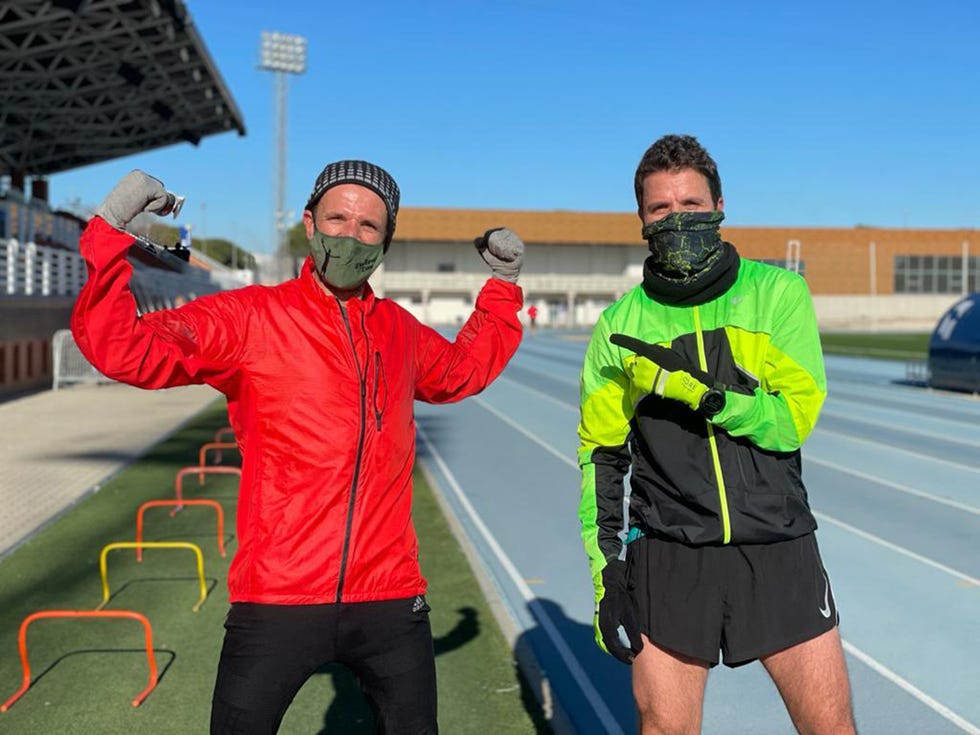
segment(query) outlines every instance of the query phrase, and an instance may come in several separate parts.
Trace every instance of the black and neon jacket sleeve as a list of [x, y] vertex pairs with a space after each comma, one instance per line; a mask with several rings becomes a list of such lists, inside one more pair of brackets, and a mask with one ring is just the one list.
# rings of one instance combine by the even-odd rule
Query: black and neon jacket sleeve
[[601, 573], [608, 560], [622, 557], [629, 520], [624, 507], [627, 478], [630, 467], [630, 454], [628, 444], [633, 408], [629, 395], [628, 379], [608, 339], [610, 331], [606, 318], [600, 318], [587, 350], [580, 380], [580, 410], [578, 462], [582, 473], [582, 491], [579, 512], [582, 537], [589, 562], [598, 601], [603, 594]]
[[746, 363], [757, 365], [761, 385], [749, 394], [728, 391], [725, 409], [711, 421], [733, 436], [744, 436], [761, 448], [772, 451], [789, 452], [798, 450], [814, 428], [827, 392], [825, 373], [817, 323], [811, 298], [805, 282], [801, 277], [784, 275], [779, 284], [781, 289], [778, 294], [768, 293], [767, 297], [775, 306], [769, 324], [753, 333], [750, 338], [731, 329], [728, 336], [735, 350]]

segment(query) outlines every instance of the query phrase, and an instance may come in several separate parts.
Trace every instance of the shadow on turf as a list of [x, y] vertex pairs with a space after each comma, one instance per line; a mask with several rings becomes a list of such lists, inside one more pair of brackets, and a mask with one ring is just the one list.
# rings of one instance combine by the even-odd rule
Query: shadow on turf
[[[107, 601], [103, 604], [101, 609], [106, 609], [116, 597], [132, 585], [148, 583], [193, 581], [196, 585], [199, 581], [199, 577], [194, 576], [192, 577], [147, 577], [129, 580], [123, 584], [110, 595]], [[205, 576], [205, 583], [206, 595], [205, 600], [201, 607], [203, 608], [211, 598], [211, 594], [219, 581], [215, 578]]]
[[[30, 689], [35, 687], [42, 678], [53, 671], [60, 663], [76, 656], [91, 654], [129, 654], [136, 653], [146, 659], [146, 648], [125, 648], [105, 649], [89, 648], [67, 652], [56, 659], [32, 678], [29, 689], [21, 696], [26, 697], [30, 694]], [[157, 677], [156, 684], [159, 685], [177, 657], [176, 652], [170, 649], [152, 648], [157, 665]], [[146, 683], [145, 680], [139, 683], [130, 694], [129, 699], [138, 694]], [[161, 658], [166, 660], [161, 666]]]
[[[316, 735], [372, 735], [376, 732], [374, 716], [370, 707], [364, 696], [356, 679], [346, 667], [338, 664], [331, 664], [321, 668], [316, 674], [331, 677], [331, 684], [336, 694], [324, 715], [323, 727]], [[471, 607], [458, 608], [459, 619], [453, 629], [446, 634], [433, 640], [434, 653], [436, 657], [462, 647], [480, 634], [480, 623], [477, 610]], [[552, 732], [545, 721], [534, 693], [522, 675], [518, 674], [522, 702], [535, 723], [535, 733], [543, 734]]]

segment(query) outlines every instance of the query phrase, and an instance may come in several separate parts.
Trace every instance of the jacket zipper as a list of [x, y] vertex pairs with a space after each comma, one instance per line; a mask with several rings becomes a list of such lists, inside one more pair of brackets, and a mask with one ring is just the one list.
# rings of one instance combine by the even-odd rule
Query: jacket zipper
[[[373, 402], [373, 406], [376, 422], [377, 431], [380, 432], [382, 428], [382, 418], [384, 403], [387, 398], [387, 388], [384, 376], [380, 351], [375, 351], [375, 382]], [[384, 394], [380, 396], [381, 402], [381, 406], [379, 409], [379, 392], [384, 385]]]
[[348, 315], [342, 302], [338, 299], [338, 303], [349, 338], [360, 387], [360, 412], [359, 435], [353, 475], [352, 479], [341, 559], [336, 598], [338, 605], [342, 600], [342, 593], [345, 579], [358, 482], [359, 478], [365, 434], [366, 414], [366, 368], [363, 374], [357, 357], [356, 348]]
[[[718, 489], [722, 529], [722, 544], [729, 544], [731, 540], [731, 532], [730, 517], [726, 490], [714, 428], [710, 421], [705, 417], [710, 451]], [[698, 306], [693, 306], [693, 314], [698, 352], [699, 366], [702, 371], [708, 372], [702, 329]]]

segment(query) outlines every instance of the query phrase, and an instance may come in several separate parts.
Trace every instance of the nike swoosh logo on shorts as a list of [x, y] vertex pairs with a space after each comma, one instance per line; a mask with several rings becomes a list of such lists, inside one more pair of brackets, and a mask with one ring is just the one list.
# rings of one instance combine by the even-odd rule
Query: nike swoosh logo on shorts
[[823, 574], [825, 581], [825, 592], [823, 606], [819, 607], [818, 609], [821, 615], [825, 618], [829, 618], [831, 615], [831, 611], [829, 603], [829, 579], [828, 581], [825, 571]]

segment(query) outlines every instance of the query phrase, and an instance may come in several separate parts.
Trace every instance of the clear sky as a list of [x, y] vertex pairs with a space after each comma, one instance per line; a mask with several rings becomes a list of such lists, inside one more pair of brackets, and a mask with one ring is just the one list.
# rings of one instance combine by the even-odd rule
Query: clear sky
[[262, 30], [299, 34], [309, 38], [308, 72], [289, 78], [287, 202], [298, 220], [315, 177], [329, 160], [364, 157], [386, 167], [401, 186], [403, 206], [634, 212], [632, 175], [645, 147], [666, 132], [696, 135], [720, 166], [728, 225], [980, 228], [980, 56], [978, 0], [824, 0], [799, 3], [789, 0], [664, 2], [660, 0], [388, 0], [380, 2], [285, 0], [185, 0], [188, 11], [244, 117], [247, 136], [228, 133], [110, 162], [50, 177], [51, 203], [60, 207], [75, 198], [96, 205], [126, 171], [142, 167], [188, 198], [181, 218], [206, 237], [226, 237], [255, 252], [270, 252], [273, 234], [275, 129], [273, 74], [257, 69]]

